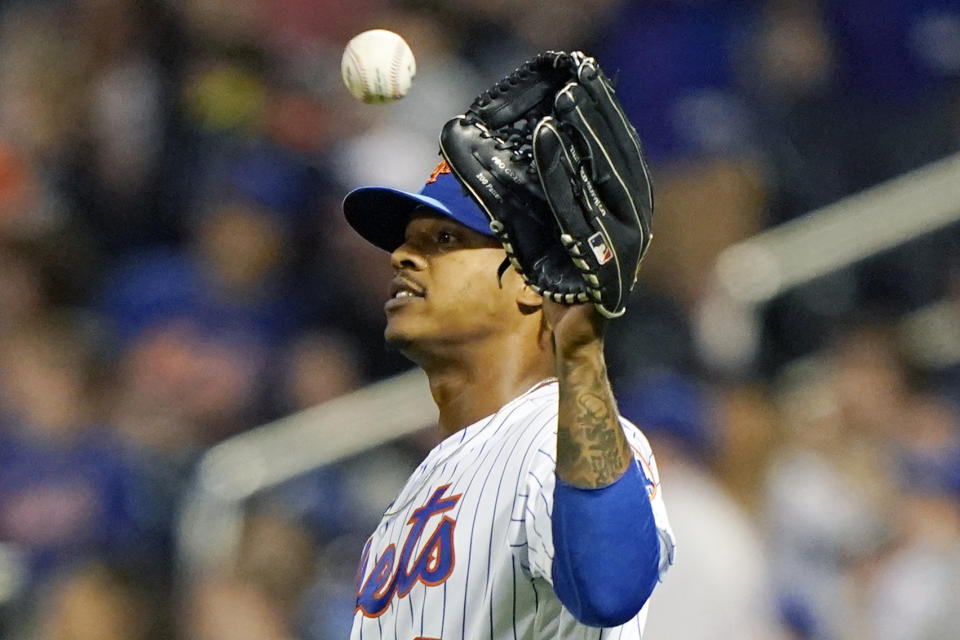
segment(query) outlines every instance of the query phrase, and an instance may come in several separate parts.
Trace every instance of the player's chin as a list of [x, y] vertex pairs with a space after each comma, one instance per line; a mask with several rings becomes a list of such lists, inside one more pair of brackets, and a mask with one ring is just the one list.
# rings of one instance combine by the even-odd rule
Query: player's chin
[[402, 345], [409, 341], [403, 337], [398, 331], [392, 331], [388, 324], [388, 326], [384, 332], [384, 338], [386, 345], [395, 349], [400, 349]]
[[384, 338], [387, 345], [392, 348], [402, 351], [414, 342], [414, 335], [410, 327], [402, 326], [410, 323], [404, 323], [402, 320], [388, 316], [387, 323], [384, 333]]

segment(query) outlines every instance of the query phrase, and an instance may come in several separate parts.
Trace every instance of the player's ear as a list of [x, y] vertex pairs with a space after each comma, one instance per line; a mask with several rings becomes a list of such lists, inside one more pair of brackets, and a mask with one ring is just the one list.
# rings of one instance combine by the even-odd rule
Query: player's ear
[[516, 292], [516, 301], [519, 308], [526, 313], [530, 313], [542, 307], [542, 297], [531, 289], [529, 285], [524, 282], [521, 275], [512, 267], [508, 259], [505, 258], [498, 269], [498, 281], [501, 288], [505, 286], [504, 280], [506, 279], [510, 284], [508, 290], [515, 287]]
[[523, 284], [518, 291], [517, 296], [517, 302], [521, 307], [532, 308], [538, 308], [542, 307], [543, 301], [542, 296], [534, 292], [528, 284]]

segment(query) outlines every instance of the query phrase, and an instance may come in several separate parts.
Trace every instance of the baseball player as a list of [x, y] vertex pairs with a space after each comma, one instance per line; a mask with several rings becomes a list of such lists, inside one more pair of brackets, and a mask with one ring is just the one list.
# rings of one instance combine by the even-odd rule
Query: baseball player
[[674, 546], [653, 454], [642, 432], [619, 415], [607, 378], [603, 353], [605, 323], [624, 312], [624, 302], [650, 238], [652, 190], [640, 144], [596, 62], [580, 53], [547, 52], [538, 56], [480, 96], [464, 114], [445, 124], [439, 141], [443, 160], [418, 194], [382, 187], [362, 187], [348, 194], [343, 205], [347, 220], [367, 240], [389, 252], [395, 272], [385, 307], [387, 341], [425, 370], [439, 413], [440, 442], [413, 473], [365, 545], [357, 575], [353, 639], [415, 639], [641, 638], [649, 594], [673, 560]]

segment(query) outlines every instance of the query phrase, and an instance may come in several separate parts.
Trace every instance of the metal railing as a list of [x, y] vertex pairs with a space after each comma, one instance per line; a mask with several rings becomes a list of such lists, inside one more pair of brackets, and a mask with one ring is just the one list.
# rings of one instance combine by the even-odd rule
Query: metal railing
[[758, 353], [760, 332], [758, 311], [767, 303], [787, 291], [842, 268], [952, 224], [960, 220], [960, 154], [956, 154], [763, 232], [725, 249], [716, 260], [707, 292], [702, 301], [695, 319], [696, 338], [701, 355], [718, 369], [733, 372], [749, 367]]
[[235, 557], [240, 543], [245, 501], [260, 492], [279, 485], [304, 473], [414, 432], [436, 422], [437, 410], [430, 395], [426, 376], [421, 370], [415, 369], [368, 386], [323, 404], [283, 418], [230, 438], [206, 451], [198, 465], [196, 480], [185, 501], [178, 527], [178, 554], [181, 567], [188, 572], [216, 566], [227, 566]]

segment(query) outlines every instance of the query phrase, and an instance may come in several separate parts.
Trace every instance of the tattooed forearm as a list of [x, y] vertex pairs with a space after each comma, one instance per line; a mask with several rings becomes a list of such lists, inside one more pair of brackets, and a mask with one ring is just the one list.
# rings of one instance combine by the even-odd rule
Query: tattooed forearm
[[602, 349], [583, 357], [561, 360], [558, 367], [560, 394], [557, 445], [557, 473], [566, 483], [586, 488], [606, 486], [618, 479], [626, 469], [632, 457], [618, 418], [615, 402], [607, 379]]

